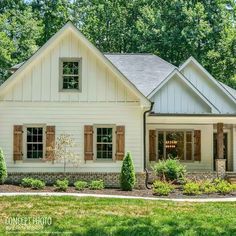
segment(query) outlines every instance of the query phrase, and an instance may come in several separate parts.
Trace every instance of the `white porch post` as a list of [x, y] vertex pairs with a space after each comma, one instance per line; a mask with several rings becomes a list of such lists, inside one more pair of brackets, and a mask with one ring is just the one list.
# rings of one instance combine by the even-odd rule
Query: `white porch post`
[[236, 172], [236, 127], [233, 127], [232, 130], [232, 138], [233, 152], [233, 171]]

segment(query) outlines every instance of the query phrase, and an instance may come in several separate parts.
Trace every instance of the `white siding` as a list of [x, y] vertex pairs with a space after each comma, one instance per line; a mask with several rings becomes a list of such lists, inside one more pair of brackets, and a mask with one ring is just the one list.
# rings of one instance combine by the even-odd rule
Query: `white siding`
[[137, 173], [143, 170], [143, 144], [142, 117], [143, 112], [138, 103], [127, 104], [116, 104], [116, 105], [108, 103], [90, 103], [89, 106], [85, 103], [75, 103], [55, 102], [51, 103], [43, 102], [2, 102], [0, 105], [0, 140], [1, 146], [5, 152], [8, 169], [9, 172], [16, 171], [63, 171], [62, 164], [40, 163], [13, 162], [13, 125], [32, 124], [39, 124], [56, 125], [56, 134], [57, 136], [63, 133], [71, 134], [77, 144], [76, 149], [80, 156], [81, 160], [79, 167], [70, 168], [71, 171], [86, 172], [94, 171], [99, 172], [119, 172], [121, 167], [121, 161], [113, 162], [103, 162], [87, 161], [85, 164], [83, 159], [84, 153], [84, 125], [103, 124], [107, 124], [124, 125], [126, 134], [125, 139], [125, 150], [131, 152]]
[[[119, 172], [121, 167], [121, 161], [111, 162], [102, 162], [90, 161], [84, 162], [84, 125], [102, 124], [125, 125], [125, 151], [130, 151], [133, 156], [136, 171], [143, 171], [143, 123], [142, 125], [143, 109], [140, 103], [140, 99], [127, 87], [121, 81], [93, 52], [90, 48], [85, 45], [72, 31], [68, 31], [55, 40], [50, 46], [47, 51], [43, 53], [28, 66], [15, 83], [8, 87], [0, 103], [0, 145], [5, 152], [8, 169], [9, 172], [18, 171], [32, 172], [53, 171], [63, 171], [63, 164], [44, 163], [40, 162], [36, 163], [21, 161], [13, 162], [13, 125], [39, 124], [56, 126], [56, 136], [65, 133], [72, 135], [77, 144], [76, 151], [80, 156], [81, 160], [78, 167], [71, 167], [69, 171], [88, 172]], [[82, 58], [82, 92], [59, 92], [59, 57], [71, 57]]]
[[201, 71], [192, 63], [189, 63], [184, 69], [182, 72], [194, 85], [194, 86], [206, 96], [211, 102], [213, 104], [219, 109], [221, 113], [236, 113], [236, 104], [228, 98], [226, 94], [219, 88]]
[[156, 113], [182, 113], [191, 114], [198, 113], [196, 114], [206, 113], [210, 113], [211, 109], [198, 95], [177, 76], [172, 77], [169, 81], [150, 99], [155, 102], [154, 104], [153, 111]]
[[[59, 40], [40, 58], [32, 66], [28, 68], [18, 81], [6, 94], [3, 99], [5, 101], [67, 101], [90, 102], [100, 101], [113, 102], [135, 102], [139, 100], [130, 90], [126, 88], [114, 74], [93, 54], [91, 50], [84, 45], [72, 32], [69, 32]], [[59, 57], [75, 57], [82, 58], [82, 92], [59, 92]]]

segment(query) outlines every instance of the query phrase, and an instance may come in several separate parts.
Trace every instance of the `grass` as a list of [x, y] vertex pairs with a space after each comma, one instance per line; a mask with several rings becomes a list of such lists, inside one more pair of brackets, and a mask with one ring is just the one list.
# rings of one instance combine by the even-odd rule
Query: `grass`
[[[47, 197], [25, 196], [17, 197], [0, 197], [0, 235], [13, 235], [6, 230], [6, 220], [10, 217], [30, 217], [34, 219], [37, 217], [52, 217], [52, 224], [43, 226], [38, 232], [41, 232], [36, 234], [38, 228], [32, 232], [36, 235], [57, 235], [56, 232], [60, 232], [60, 235], [90, 235], [94, 236], [115, 235], [125, 236], [140, 235], [174, 235], [188, 236], [199, 235], [236, 235], [236, 203], [188, 203], [160, 201], [154, 201], [122, 199], [106, 199], [86, 197], [85, 198], [65, 197]], [[23, 230], [16, 231], [22, 233], [29, 227], [22, 226]]]

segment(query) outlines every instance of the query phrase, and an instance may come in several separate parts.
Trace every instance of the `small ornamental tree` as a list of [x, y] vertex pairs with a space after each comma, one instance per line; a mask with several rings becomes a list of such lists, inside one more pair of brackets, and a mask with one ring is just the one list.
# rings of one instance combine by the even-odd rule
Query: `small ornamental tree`
[[133, 164], [132, 158], [129, 152], [128, 152], [125, 157], [123, 161], [123, 162], [121, 170], [120, 179], [120, 185], [122, 190], [127, 191], [132, 191], [134, 187], [136, 181], [134, 165]]
[[74, 148], [76, 147], [76, 142], [75, 144], [74, 140], [70, 134], [62, 134], [57, 137], [55, 145], [55, 149], [51, 149], [54, 153], [51, 158], [47, 158], [43, 159], [46, 161], [50, 161], [50, 160], [54, 162], [63, 164], [64, 170], [64, 175], [66, 172], [66, 167], [78, 167], [81, 161], [80, 157], [78, 153]]
[[5, 181], [7, 177], [7, 171], [4, 155], [3, 151], [0, 147], [0, 184], [3, 184]]

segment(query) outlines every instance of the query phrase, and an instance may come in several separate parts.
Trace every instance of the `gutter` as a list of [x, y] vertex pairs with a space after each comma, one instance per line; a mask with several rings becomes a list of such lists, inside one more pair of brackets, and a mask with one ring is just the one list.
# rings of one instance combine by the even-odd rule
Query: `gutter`
[[150, 188], [148, 185], [148, 171], [146, 167], [146, 114], [152, 111], [154, 103], [155, 102], [151, 102], [151, 106], [149, 110], [148, 110], [143, 113], [143, 143], [144, 149], [143, 147], [144, 153], [143, 152], [144, 162], [144, 170], [146, 174], [145, 185], [147, 189], [151, 189]]

